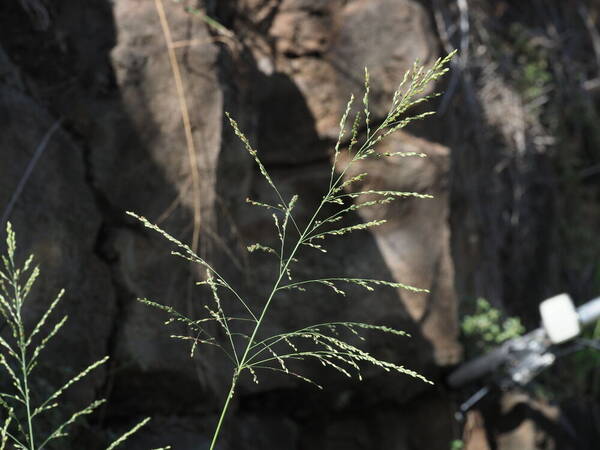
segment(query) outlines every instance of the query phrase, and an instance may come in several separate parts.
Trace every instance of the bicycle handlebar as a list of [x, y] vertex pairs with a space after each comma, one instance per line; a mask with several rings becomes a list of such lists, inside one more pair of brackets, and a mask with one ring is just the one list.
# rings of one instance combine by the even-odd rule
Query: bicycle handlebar
[[[551, 344], [543, 327], [534, 330], [521, 337], [514, 338], [493, 349], [486, 354], [465, 363], [451, 373], [447, 379], [448, 385], [452, 388], [459, 388], [482, 377], [487, 374], [499, 368], [510, 360], [512, 365], [515, 362], [515, 351], [520, 351], [529, 348], [529, 352], [541, 355], [547, 351]], [[595, 322], [600, 319], [600, 296], [580, 306], [576, 309], [579, 322], [582, 328]], [[524, 354], [520, 354], [516, 359], [522, 358]]]
[[594, 322], [600, 318], [600, 296], [594, 299], [577, 308], [577, 311], [581, 325], [584, 327]]
[[509, 346], [505, 344], [494, 349], [488, 353], [471, 361], [465, 363], [451, 373], [447, 380], [448, 385], [452, 388], [459, 388], [483, 376], [487, 373], [492, 371], [499, 367], [507, 358], [509, 350]]

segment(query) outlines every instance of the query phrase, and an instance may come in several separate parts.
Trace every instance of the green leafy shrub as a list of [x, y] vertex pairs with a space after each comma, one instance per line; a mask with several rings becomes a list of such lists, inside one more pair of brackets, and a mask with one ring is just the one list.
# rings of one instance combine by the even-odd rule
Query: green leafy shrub
[[450, 446], [450, 450], [462, 450], [466, 447], [464, 447], [464, 443], [462, 440], [458, 439], [452, 441]]
[[[405, 74], [403, 81], [393, 96], [391, 107], [385, 119], [379, 124], [371, 123], [369, 107], [369, 75], [365, 70], [365, 90], [361, 106], [355, 111], [354, 97], [350, 98], [340, 123], [339, 137], [334, 149], [329, 184], [311, 218], [301, 225], [293, 214], [299, 198], [296, 194], [286, 199], [280, 192], [255, 150], [234, 119], [228, 116], [230, 124], [273, 192], [275, 201], [268, 203], [247, 200], [252, 205], [271, 212], [279, 243], [276, 249], [259, 242], [248, 246], [248, 252], [263, 252], [274, 257], [278, 263], [274, 283], [258, 310], [254, 310], [247, 300], [214, 267], [185, 244], [143, 217], [128, 213], [172, 243], [177, 248], [173, 254], [200, 266], [207, 275], [198, 285], [207, 287], [214, 302], [204, 305], [205, 315], [198, 319], [189, 317], [171, 307], [146, 299], [140, 301], [165, 312], [169, 317], [167, 324], [182, 323], [189, 327], [189, 335], [171, 337], [190, 342], [192, 356], [200, 343], [216, 346], [230, 359], [232, 368], [231, 385], [212, 438], [211, 449], [215, 447], [223, 422], [240, 377], [246, 375], [258, 384], [260, 372], [273, 370], [319, 386], [316, 382], [291, 369], [289, 363], [293, 361], [312, 359], [349, 377], [354, 374], [361, 379], [361, 364], [371, 364], [389, 372], [405, 374], [429, 383], [427, 379], [414, 371], [371, 355], [343, 338], [344, 333], [362, 338], [361, 332], [375, 331], [398, 336], [408, 336], [402, 331], [379, 325], [351, 322], [334, 322], [317, 324], [275, 335], [263, 334], [268, 311], [280, 292], [287, 290], [303, 291], [315, 285], [324, 285], [337, 294], [345, 295], [344, 285], [356, 285], [370, 291], [379, 286], [398, 288], [419, 292], [427, 290], [391, 281], [360, 278], [350, 278], [338, 275], [316, 279], [294, 280], [295, 269], [300, 262], [300, 249], [306, 249], [326, 253], [326, 239], [381, 225], [384, 220], [341, 226], [340, 221], [348, 214], [361, 208], [384, 204], [403, 198], [430, 198], [422, 193], [375, 190], [362, 190], [355, 188], [368, 174], [347, 176], [350, 166], [366, 158], [421, 157], [426, 155], [409, 152], [382, 153], [374, 149], [383, 139], [412, 122], [427, 117], [432, 111], [406, 117], [408, 110], [432, 97], [424, 95], [426, 87], [447, 72], [447, 65], [453, 54], [434, 63], [428, 70], [417, 64]], [[232, 301], [238, 302], [246, 313], [235, 317], [229, 314], [224, 294]], [[224, 342], [219, 342], [208, 326], [219, 326], [226, 337]]]
[[518, 317], [505, 317], [501, 311], [491, 306], [489, 302], [482, 298], [476, 300], [476, 309], [473, 314], [465, 316], [462, 321], [461, 327], [464, 334], [477, 348], [478, 352], [485, 352], [505, 341], [523, 334], [525, 329]]

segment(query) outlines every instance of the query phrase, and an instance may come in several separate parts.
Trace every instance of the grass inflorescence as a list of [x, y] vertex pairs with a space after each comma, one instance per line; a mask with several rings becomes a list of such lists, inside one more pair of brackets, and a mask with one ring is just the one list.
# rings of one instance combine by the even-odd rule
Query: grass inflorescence
[[[7, 253], [1, 257], [0, 274], [0, 325], [8, 326], [8, 333], [0, 334], [0, 375], [10, 380], [12, 391], [0, 393], [0, 450], [16, 449], [23, 450], [42, 450], [56, 440], [66, 437], [73, 424], [98, 409], [107, 400], [103, 399], [96, 399], [83, 408], [69, 415], [49, 430], [45, 430], [49, 414], [60, 410], [62, 397], [66, 390], [108, 361], [107, 356], [89, 365], [67, 381], [52, 393], [44, 396], [33, 389], [37, 380], [45, 378], [39, 367], [43, 352], [54, 337], [58, 335], [68, 320], [66, 315], [52, 323], [52, 315], [64, 295], [64, 290], [60, 290], [33, 327], [29, 331], [24, 319], [24, 308], [40, 272], [40, 268], [34, 265], [34, 256], [30, 255], [20, 267], [15, 258], [16, 247], [16, 236], [9, 221], [6, 230], [7, 237], [6, 241]], [[146, 418], [115, 440], [106, 450], [112, 450], [121, 444], [150, 419]]]
[[[301, 262], [299, 255], [301, 249], [307, 248], [326, 253], [327, 239], [380, 226], [385, 220], [336, 227], [346, 215], [360, 208], [384, 204], [407, 197], [426, 198], [431, 196], [422, 193], [379, 190], [354, 190], [368, 174], [364, 173], [351, 177], [346, 176], [349, 168], [357, 162], [369, 158], [424, 157], [422, 153], [406, 152], [381, 153], [375, 148], [383, 139], [412, 122], [432, 115], [431, 111], [410, 116], [406, 113], [412, 108], [427, 101], [436, 94], [424, 95], [426, 88], [447, 72], [453, 53], [437, 60], [428, 70], [417, 63], [407, 72], [393, 96], [391, 106], [384, 120], [375, 125], [369, 111], [369, 73], [365, 70], [365, 87], [361, 105], [356, 108], [354, 95], [350, 98], [340, 122], [340, 132], [333, 153], [329, 184], [312, 216], [303, 224], [296, 219], [294, 210], [300, 198], [296, 195], [284, 198], [252, 144], [232, 117], [227, 115], [231, 127], [257, 165], [260, 172], [274, 193], [274, 201], [269, 203], [246, 199], [251, 205], [266, 209], [271, 214], [279, 243], [274, 248], [262, 243], [255, 243], [247, 246], [248, 252], [262, 252], [274, 256], [278, 262], [273, 284], [257, 310], [252, 309], [250, 302], [206, 260], [197, 254], [192, 247], [182, 242], [145, 218], [131, 212], [127, 212], [176, 246], [177, 250], [172, 253], [202, 267], [206, 273], [205, 280], [197, 283], [208, 288], [213, 301], [203, 306], [205, 314], [200, 318], [191, 318], [169, 306], [147, 299], [139, 301], [163, 311], [169, 316], [167, 323], [182, 323], [190, 329], [189, 335], [175, 335], [171, 337], [190, 342], [192, 356], [200, 344], [216, 345], [232, 362], [231, 385], [212, 438], [211, 449], [215, 447], [226, 414], [240, 377], [246, 373], [258, 384], [261, 371], [273, 371], [292, 376], [320, 387], [318, 383], [290, 368], [290, 362], [312, 359], [349, 377], [355, 375], [361, 379], [361, 365], [370, 364], [387, 371], [408, 375], [430, 383], [425, 377], [403, 366], [379, 359], [341, 337], [345, 333], [362, 338], [361, 332], [372, 331], [407, 337], [405, 332], [384, 326], [352, 322], [333, 322], [313, 325], [275, 335], [263, 335], [269, 309], [281, 291], [292, 289], [303, 291], [313, 285], [324, 285], [337, 294], [345, 295], [344, 285], [355, 285], [370, 291], [379, 286], [424, 292], [428, 290], [398, 282], [354, 277], [333, 276], [314, 279], [295, 279], [295, 270]], [[220, 297], [225, 291], [239, 303], [243, 314], [231, 317]], [[216, 324], [226, 337], [222, 343], [211, 330]], [[341, 152], [347, 153], [342, 164]], [[332, 215], [331, 207], [338, 209]]]

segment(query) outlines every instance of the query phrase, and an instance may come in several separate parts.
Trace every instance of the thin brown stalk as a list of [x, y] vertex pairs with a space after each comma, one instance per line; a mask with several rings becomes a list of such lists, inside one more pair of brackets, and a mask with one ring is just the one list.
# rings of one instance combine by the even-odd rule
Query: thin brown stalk
[[201, 45], [213, 41], [213, 39], [190, 39], [188, 40], [184, 40], [176, 41], [172, 43], [172, 48], [174, 49], [183, 48], [196, 45]]
[[196, 150], [192, 132], [191, 123], [180, 70], [175, 51], [174, 41], [173, 41], [168, 20], [167, 18], [162, 0], [155, 0], [155, 6], [159, 17], [164, 38], [176, 88], [182, 119], [185, 134], [187, 150], [191, 172], [194, 215], [194, 224], [192, 238], [192, 249], [196, 252], [198, 249], [199, 238], [201, 223], [200, 198], [200, 189]]

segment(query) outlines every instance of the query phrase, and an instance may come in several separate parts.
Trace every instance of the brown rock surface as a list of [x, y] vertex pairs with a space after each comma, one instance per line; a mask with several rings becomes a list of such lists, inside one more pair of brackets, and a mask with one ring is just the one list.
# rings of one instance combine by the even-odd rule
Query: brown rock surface
[[[40, 105], [48, 105], [53, 115], [65, 117], [65, 129], [56, 135], [12, 215], [23, 246], [35, 250], [54, 283], [73, 287], [71, 295], [81, 301], [68, 305], [77, 327], [64, 337], [79, 363], [108, 352], [113, 360], [100, 392], [112, 401], [97, 427], [121, 429], [137, 414], [162, 416], [132, 448], [165, 445], [159, 438], [163, 427], [181, 438], [177, 449], [193, 448], [206, 435], [222, 397], [228, 373], [210, 349], [203, 349], [201, 358], [190, 361], [186, 347], [167, 339], [178, 328], [163, 329], [163, 315], [134, 301], [143, 295], [193, 314], [208, 296], [192, 284], [202, 276], [196, 269], [172, 260], [163, 241], [124, 216], [125, 209], [147, 216], [184, 241], [191, 241], [194, 209], [200, 207], [201, 251], [254, 299], [260, 299], [269, 278], [270, 263], [248, 258], [241, 250], [248, 243], [273, 239], [270, 217], [246, 205], [243, 198], [270, 199], [264, 183], [222, 119], [229, 110], [259, 150], [285, 195], [300, 192], [299, 218], [305, 217], [320, 194], [328, 172], [331, 144], [350, 91], [360, 94], [364, 66], [371, 68], [373, 120], [382, 119], [395, 86], [416, 57], [427, 63], [438, 55], [424, 9], [414, 1], [242, 1], [220, 6], [234, 17], [226, 24], [238, 35], [236, 43], [215, 37], [215, 31], [177, 4], [165, 2], [174, 40], [191, 44], [177, 49], [196, 144], [195, 167], [187, 152], [167, 53], [153, 1], [125, 0], [110, 4], [99, 0], [86, 5], [72, 0], [55, 9], [50, 31], [22, 35], [9, 27], [2, 32], [8, 58], [0, 57], [0, 84], [25, 89], [32, 99], [20, 94], [2, 94], [4, 164], [0, 165], [0, 194], [4, 205], [39, 138], [53, 121]], [[386, 165], [368, 163], [373, 186], [432, 193], [436, 200], [404, 201], [365, 214], [386, 217], [390, 224], [376, 231], [333, 240], [327, 258], [307, 252], [302, 277], [324, 272], [396, 280], [433, 290], [429, 297], [383, 289], [371, 295], [350, 289], [350, 300], [332, 298], [329, 292], [317, 290], [305, 301], [286, 294], [273, 306], [267, 329], [275, 331], [317, 321], [347, 319], [386, 324], [412, 332], [414, 339], [389, 340], [369, 335], [367, 349], [436, 377], [436, 366], [454, 362], [458, 355], [456, 316], [449, 245], [447, 193], [448, 149], [404, 134], [388, 142], [386, 148], [424, 151], [430, 158], [405, 160]], [[290, 448], [301, 445], [301, 435], [312, 426], [311, 412], [320, 408], [325, 415], [344, 415], [358, 407], [377, 409], [379, 403], [407, 404], [428, 387], [401, 377], [385, 377], [375, 370], [367, 371], [365, 385], [349, 384], [319, 367], [307, 366], [307, 372], [330, 384], [336, 406], [327, 406], [330, 399], [312, 391], [299, 390], [295, 380], [267, 376], [258, 387], [245, 382], [231, 420], [248, 439], [248, 449], [257, 448], [264, 436], [251, 443], [254, 428], [264, 425], [267, 434]], [[366, 442], [390, 424], [408, 419], [391, 412], [367, 427], [356, 414], [347, 420], [336, 419], [326, 433], [334, 437], [359, 428]], [[27, 19], [15, 6], [5, 7], [16, 19], [14, 29], [26, 27]], [[396, 449], [408, 448], [409, 432], [397, 432]], [[36, 63], [39, 42], [44, 41], [47, 58]], [[297, 410], [287, 409], [286, 394], [295, 399]], [[444, 448], [436, 436], [427, 448]], [[199, 176], [199, 191], [193, 189], [193, 172]], [[236, 20], [236, 13], [246, 12], [246, 21]], [[53, 290], [44, 285], [39, 292], [45, 295]], [[281, 425], [289, 432], [275, 432]]]
[[[261, 109], [261, 120], [266, 131], [259, 135], [259, 145], [268, 161], [277, 162], [303, 161], [319, 159], [337, 137], [339, 122], [351, 93], [362, 95], [365, 66], [369, 70], [371, 79], [373, 120], [381, 120], [387, 112], [394, 92], [406, 71], [418, 60], [425, 64], [431, 63], [437, 56], [434, 38], [424, 9], [417, 2], [401, 0], [370, 1], [357, 0], [349, 2], [295, 1], [283, 1], [265, 38], [274, 42], [273, 67], [270, 76], [274, 81], [283, 80], [267, 90]], [[307, 117], [301, 120], [294, 116], [300, 112]], [[282, 108], [290, 112], [282, 117]], [[311, 125], [311, 130], [304, 129], [307, 123]], [[289, 100], [282, 104], [283, 97]]]

